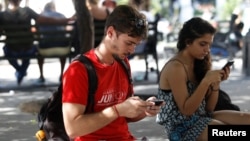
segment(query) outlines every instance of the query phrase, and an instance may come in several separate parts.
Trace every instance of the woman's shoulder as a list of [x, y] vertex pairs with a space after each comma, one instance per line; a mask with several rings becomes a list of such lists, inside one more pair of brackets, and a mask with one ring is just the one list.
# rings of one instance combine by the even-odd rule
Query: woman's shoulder
[[177, 59], [171, 59], [167, 62], [166, 63], [161, 72], [163, 75], [168, 76], [174, 76], [179, 75], [177, 76], [182, 76], [186, 75], [187, 72], [186, 71], [185, 65], [179, 60]]
[[174, 58], [170, 59], [170, 60], [166, 62], [165, 67], [167, 67], [169, 69], [173, 68], [174, 69], [183, 68], [184, 65], [181, 60], [180, 60], [176, 58]]

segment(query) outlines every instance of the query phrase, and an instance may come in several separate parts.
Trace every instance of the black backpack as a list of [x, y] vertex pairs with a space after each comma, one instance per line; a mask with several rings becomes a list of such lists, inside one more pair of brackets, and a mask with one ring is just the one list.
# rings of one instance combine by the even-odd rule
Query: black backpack
[[[62, 82], [61, 82], [58, 88], [46, 102], [42, 106], [38, 114], [38, 120], [39, 130], [36, 134], [36, 138], [40, 141], [70, 141], [70, 140], [66, 133], [63, 121], [62, 108]], [[93, 111], [94, 101], [94, 95], [97, 88], [97, 78], [94, 66], [93, 65], [89, 59], [83, 55], [79, 54], [72, 60], [75, 61], [77, 60], [84, 64], [87, 70], [88, 78], [89, 90], [88, 95], [88, 103], [86, 108], [86, 112], [88, 112], [88, 113]], [[116, 59], [123, 67], [125, 70], [130, 82], [131, 87], [132, 85], [132, 79], [128, 65], [122, 60], [118, 59]]]
[[237, 105], [233, 104], [229, 95], [224, 91], [220, 89], [219, 88], [219, 93], [218, 100], [216, 106], [214, 110], [216, 111], [223, 110], [231, 110], [240, 111], [240, 107]]

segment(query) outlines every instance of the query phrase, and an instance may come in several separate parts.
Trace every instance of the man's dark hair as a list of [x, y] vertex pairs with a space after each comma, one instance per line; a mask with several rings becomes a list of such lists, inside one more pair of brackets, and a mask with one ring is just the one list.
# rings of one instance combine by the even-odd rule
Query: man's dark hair
[[147, 23], [146, 16], [138, 11], [132, 7], [127, 5], [118, 5], [108, 17], [106, 21], [105, 27], [105, 31], [106, 31], [108, 27], [113, 26], [115, 30], [119, 33], [128, 34], [128, 36], [135, 37], [140, 37], [144, 40], [147, 36], [148, 27]]

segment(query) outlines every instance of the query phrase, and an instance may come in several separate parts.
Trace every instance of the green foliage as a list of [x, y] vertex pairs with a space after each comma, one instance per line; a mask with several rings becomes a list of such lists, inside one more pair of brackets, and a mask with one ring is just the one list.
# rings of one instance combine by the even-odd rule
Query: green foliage
[[116, 0], [118, 5], [124, 4], [128, 4], [128, 1], [130, 0]]
[[[168, 1], [164, 0], [150, 0], [150, 9], [149, 7], [150, 11], [154, 14], [159, 13], [164, 17], [167, 17], [168, 3]], [[117, 0], [117, 4], [119, 5], [124, 4], [128, 4], [129, 0]]]
[[[226, 20], [230, 19], [230, 17], [234, 9], [241, 4], [243, 0], [225, 0], [225, 4], [224, 2], [222, 9], [221, 7], [217, 12], [218, 19], [222, 20]], [[173, 17], [168, 17], [169, 13], [169, 0], [150, 0], [150, 10], [153, 14], [158, 13], [163, 17], [168, 19]], [[117, 3], [120, 4], [128, 4], [129, 0], [117, 0]], [[195, 14], [197, 15], [201, 14], [200, 11], [195, 10]], [[216, 3], [213, 0], [211, 1], [214, 3]], [[177, 12], [176, 14], [178, 14]]]
[[160, 2], [162, 0], [151, 0], [150, 3], [150, 7], [151, 11], [153, 14], [160, 13], [162, 16], [162, 6]]
[[229, 20], [231, 16], [231, 15], [236, 7], [237, 7], [241, 4], [242, 0], [226, 0], [224, 5], [223, 8], [224, 9], [222, 9], [218, 12], [222, 12], [217, 14], [220, 14], [220, 19], [225, 20]]

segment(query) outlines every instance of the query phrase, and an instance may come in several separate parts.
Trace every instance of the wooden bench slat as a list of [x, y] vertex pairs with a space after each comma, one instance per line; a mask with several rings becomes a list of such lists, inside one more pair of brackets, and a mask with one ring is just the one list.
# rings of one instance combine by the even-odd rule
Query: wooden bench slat
[[[18, 25], [20, 26], [6, 25], [4, 26], [0, 25], [0, 29], [5, 28], [7, 32], [8, 33], [3, 33], [0, 35], [4, 36], [6, 35], [11, 36], [15, 36], [15, 40], [11, 40], [4, 38], [0, 38], [0, 43], [12, 42], [16, 42], [20, 43], [33, 41], [34, 45], [38, 43], [38, 46], [40, 42], [49, 42], [47, 43], [58, 41], [65, 41], [69, 42], [70, 45], [73, 40], [74, 34], [74, 29], [69, 31], [70, 30], [56, 31], [39, 31], [39, 25]], [[148, 45], [146, 50], [142, 52], [133, 54], [136, 55], [143, 55], [144, 57], [145, 62], [146, 66], [145, 71], [145, 80], [147, 80], [149, 68], [148, 67], [148, 58], [147, 60], [148, 55], [153, 55], [155, 61], [156, 67], [156, 72], [159, 79], [158, 57], [156, 48], [157, 46], [157, 37], [158, 32], [157, 27], [159, 19], [160, 18], [156, 16], [156, 18], [154, 22], [148, 22], [148, 31], [150, 35], [148, 39], [153, 40], [153, 42], [149, 45]], [[95, 25], [95, 29], [94, 30], [96, 34], [95, 39], [96, 40], [101, 40], [103, 37], [103, 25]], [[63, 56], [54, 55], [46, 56], [42, 56], [38, 55], [25, 57], [19, 57], [20, 59], [23, 58], [29, 58], [33, 59], [41, 57], [46, 58], [58, 58]], [[45, 26], [51, 27], [60, 25], [65, 26], [73, 27], [73, 24], [59, 24], [55, 25], [47, 25]], [[70, 52], [63, 57], [69, 57], [71, 62], [71, 58], [75, 56], [73, 55], [76, 53]], [[0, 60], [12, 59], [10, 57], [0, 56]], [[49, 38], [43, 38], [43, 34], [49, 36]], [[35, 32], [31, 32], [32, 28], [38, 30]], [[20, 28], [26, 29], [27, 31], [21, 31]], [[11, 29], [6, 29], [9, 28]], [[56, 36], [59, 35], [58, 37]], [[61, 36], [64, 35], [66, 36]]]

